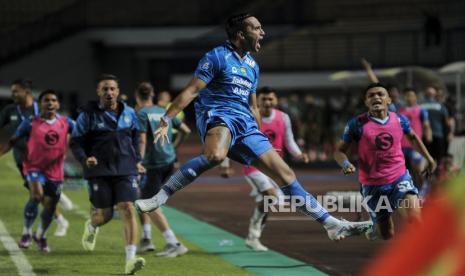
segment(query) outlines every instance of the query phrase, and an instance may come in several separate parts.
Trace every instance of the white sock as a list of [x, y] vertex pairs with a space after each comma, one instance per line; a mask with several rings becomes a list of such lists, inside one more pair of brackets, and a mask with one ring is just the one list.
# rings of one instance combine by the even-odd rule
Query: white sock
[[330, 216], [326, 218], [322, 223], [325, 229], [331, 228], [339, 224], [340, 222], [340, 220], [332, 216]]
[[125, 248], [126, 256], [126, 260], [129, 260], [135, 257], [136, 253], [136, 247], [137, 249], [136, 245], [127, 245]]
[[[250, 220], [250, 224], [248, 236], [249, 239], [259, 239], [261, 236], [262, 231], [264, 227], [263, 226], [262, 222], [266, 215], [266, 213], [262, 212], [256, 207]], [[258, 225], [258, 228], [259, 232], [254, 231], [250, 231], [251, 228], [256, 229], [257, 227]]]
[[95, 233], [98, 228], [99, 227], [94, 226], [90, 223], [89, 222], [88, 228], [91, 233]]
[[176, 237], [174, 233], [171, 229], [170, 229], [163, 232], [163, 236], [165, 239], [167, 243], [171, 244], [175, 244], [179, 243], [179, 242]]
[[30, 228], [26, 228], [28, 227], [23, 226], [23, 230], [22, 235], [26, 235], [27, 234], [32, 235], [32, 227]]
[[60, 214], [56, 219], [57, 223], [62, 224], [64, 224], [66, 220], [62, 214]]
[[161, 189], [155, 196], [160, 204], [161, 205], [165, 204], [169, 197], [169, 196], [166, 192], [165, 190]]
[[42, 223], [40, 220], [36, 233], [36, 237], [38, 238], [42, 238], [44, 233], [42, 225]]
[[146, 239], [151, 239], [152, 237], [152, 231], [151, 224], [143, 224], [143, 238]]
[[259, 208], [256, 207], [254, 210], [253, 214], [251, 218], [251, 219], [253, 222], [254, 223], [259, 223], [261, 224], [266, 214], [266, 213], [260, 211]]

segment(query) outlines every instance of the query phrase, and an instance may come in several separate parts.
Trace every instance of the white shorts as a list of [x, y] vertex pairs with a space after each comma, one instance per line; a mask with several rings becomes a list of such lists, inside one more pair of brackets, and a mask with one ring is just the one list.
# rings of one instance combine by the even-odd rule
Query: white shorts
[[270, 178], [261, 172], [260, 171], [256, 171], [244, 176], [246, 180], [246, 181], [251, 185], [252, 189], [250, 196], [255, 197], [255, 202], [259, 202], [263, 200], [263, 196], [262, 193], [267, 190], [273, 189], [277, 190], [279, 195], [282, 195], [282, 192], [278, 185]]

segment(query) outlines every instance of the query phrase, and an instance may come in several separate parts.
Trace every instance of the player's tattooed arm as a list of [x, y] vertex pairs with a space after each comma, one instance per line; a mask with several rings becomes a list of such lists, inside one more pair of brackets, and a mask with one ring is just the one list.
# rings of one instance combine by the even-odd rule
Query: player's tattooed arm
[[436, 163], [430, 154], [421, 140], [412, 129], [410, 133], [406, 134], [407, 137], [410, 143], [416, 151], [420, 153], [428, 162], [428, 166], [426, 168], [424, 173], [428, 174], [432, 174], [436, 168]]
[[154, 143], [157, 143], [159, 139], [162, 145], [163, 145], [165, 141], [169, 143], [168, 131], [169, 127], [169, 121], [177, 115], [181, 111], [198, 96], [200, 90], [206, 87], [207, 84], [202, 80], [194, 76], [192, 79], [183, 91], [174, 99], [173, 103], [166, 112], [164, 116], [161, 118], [159, 127], [155, 130], [154, 135]]
[[356, 169], [354, 165], [349, 161], [348, 157], [348, 153], [350, 149], [351, 145], [352, 144], [341, 140], [337, 146], [336, 150], [334, 154], [334, 158], [339, 165], [342, 169], [343, 174], [348, 174], [355, 173]]
[[173, 118], [197, 97], [200, 90], [206, 87], [206, 83], [202, 80], [196, 77], [193, 77], [187, 86], [183, 90], [174, 100], [172, 104], [166, 112], [166, 116], [171, 119]]

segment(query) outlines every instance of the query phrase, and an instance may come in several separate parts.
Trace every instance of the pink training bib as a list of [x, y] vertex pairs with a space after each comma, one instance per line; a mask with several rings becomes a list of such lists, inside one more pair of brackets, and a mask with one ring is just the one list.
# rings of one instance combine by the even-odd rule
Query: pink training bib
[[[414, 106], [410, 107], [402, 107], [399, 111], [399, 113], [403, 115], [409, 119], [411, 127], [420, 139], [422, 138], [423, 132], [423, 128], [421, 118], [421, 108], [418, 104]], [[410, 143], [406, 137], [403, 137], [402, 142], [402, 147], [410, 148], [411, 147]]]
[[399, 118], [395, 113], [389, 112], [390, 119], [385, 124], [381, 124], [368, 118], [368, 113], [362, 114], [361, 118], [363, 126], [363, 130], [362, 135], [358, 143], [359, 169], [359, 179], [360, 183], [368, 185], [379, 185], [391, 183], [403, 175], [406, 170], [404, 156], [402, 152], [401, 144], [403, 133]]
[[66, 116], [59, 116], [53, 124], [48, 123], [40, 117], [34, 117], [32, 121], [32, 128], [27, 145], [27, 152], [26, 157], [23, 163], [23, 171], [25, 174], [29, 171], [40, 171], [51, 181], [64, 181], [64, 162], [67, 145], [67, 135], [69, 132], [69, 125]]
[[[274, 118], [269, 122], [262, 121], [261, 127], [260, 128], [261, 132], [265, 134], [268, 138], [273, 147], [278, 153], [281, 156], [283, 156], [284, 143], [285, 131], [285, 125], [283, 113], [279, 109], [274, 109]], [[247, 175], [258, 170], [252, 166], [243, 166], [243, 174]]]

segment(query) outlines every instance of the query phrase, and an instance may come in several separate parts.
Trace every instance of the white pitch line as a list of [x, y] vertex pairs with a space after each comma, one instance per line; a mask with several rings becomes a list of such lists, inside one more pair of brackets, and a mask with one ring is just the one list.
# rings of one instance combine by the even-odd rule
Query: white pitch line
[[304, 216], [272, 216], [267, 218], [267, 221], [310, 221], [313, 220], [309, 218]]
[[17, 168], [13, 162], [9, 161], [7, 162], [6, 163], [7, 167], [11, 168], [9, 169], [17, 170]]
[[0, 240], [11, 257], [12, 260], [15, 264], [18, 270], [20, 276], [33, 276], [37, 275], [33, 272], [33, 269], [31, 265], [28, 261], [26, 257], [23, 253], [19, 248], [16, 243], [10, 235], [6, 228], [0, 219]]

